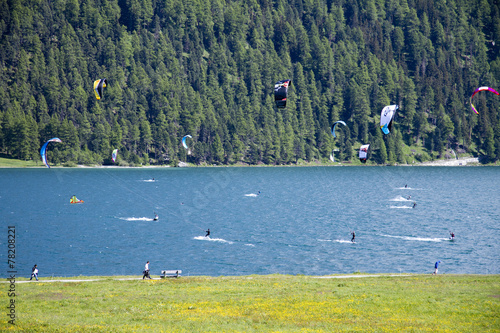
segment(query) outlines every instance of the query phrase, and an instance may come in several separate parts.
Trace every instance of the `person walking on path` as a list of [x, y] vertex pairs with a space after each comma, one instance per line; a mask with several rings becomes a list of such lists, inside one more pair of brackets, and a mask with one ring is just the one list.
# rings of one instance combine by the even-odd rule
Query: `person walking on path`
[[38, 280], [38, 269], [36, 263], [32, 269], [32, 272], [31, 275], [30, 279], [31, 281], [34, 276], [37, 282]]
[[438, 273], [438, 266], [441, 261], [439, 259], [435, 264], [435, 269], [433, 275], [437, 275]]
[[151, 278], [149, 274], [150, 269], [149, 268], [149, 261], [147, 261], [146, 265], [145, 263], [145, 268], [143, 274], [143, 278], [144, 280], [147, 276], [150, 280]]

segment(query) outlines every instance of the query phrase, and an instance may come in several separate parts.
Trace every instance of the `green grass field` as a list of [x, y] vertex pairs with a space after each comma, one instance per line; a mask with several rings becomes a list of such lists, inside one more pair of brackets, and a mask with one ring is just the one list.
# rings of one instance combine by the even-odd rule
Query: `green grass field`
[[[118, 281], [111, 277], [92, 282], [64, 282], [44, 283], [42, 277], [40, 282], [16, 283], [15, 288], [16, 297], [8, 297], [8, 284], [4, 284], [4, 291], [0, 296], [3, 312], [0, 322], [0, 331], [47, 332], [403, 332], [500, 332], [500, 275], [427, 275], [364, 277], [333, 279], [323, 279], [307, 276], [263, 276], [221, 277], [185, 277], [156, 280], [136, 280]], [[8, 307], [11, 298], [15, 298], [15, 325], [9, 324]]]
[[37, 161], [37, 162], [31, 160], [29, 161], [20, 160], [1, 157], [0, 158], [0, 167], [10, 168], [14, 168], [35, 167], [40, 167], [44, 166], [42, 162], [41, 161]]

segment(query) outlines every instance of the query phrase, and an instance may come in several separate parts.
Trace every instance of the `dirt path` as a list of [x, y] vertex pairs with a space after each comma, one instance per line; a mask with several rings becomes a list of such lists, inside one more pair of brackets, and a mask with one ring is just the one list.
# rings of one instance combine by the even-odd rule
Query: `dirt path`
[[[26, 280], [20, 281], [16, 280], [15, 284], [20, 283], [48, 283], [61, 282], [65, 283], [78, 282], [94, 282], [99, 281], [110, 280], [110, 278], [87, 279], [58, 279], [44, 280], [43, 278], [39, 278], [39, 281], [33, 280]], [[133, 277], [129, 278], [111, 278], [111, 280], [119, 281], [136, 280], [142, 280], [142, 278], [140, 277]], [[10, 281], [6, 280], [8, 281], [0, 281], [0, 283], [10, 283]], [[151, 279], [157, 280], [161, 279], [159, 278], [153, 278]]]
[[[373, 275], [359, 274], [354, 275], [344, 275], [322, 276], [312, 276], [313, 278], [326, 279], [335, 279], [356, 278], [379, 277], [407, 277], [412, 275], [404, 274], [381, 274]], [[56, 279], [44, 280], [42, 277], [39, 281], [33, 280], [29, 280], [17, 281], [14, 283], [54, 283], [58, 282], [62, 283], [83, 282], [92, 282], [110, 280], [110, 278], [83, 279]], [[111, 278], [111, 280], [119, 281], [142, 280], [142, 277], [132, 277], [128, 278]], [[0, 281], [0, 283], [11, 283], [8, 279], [7, 281]], [[151, 278], [154, 280], [159, 280], [162, 278]]]

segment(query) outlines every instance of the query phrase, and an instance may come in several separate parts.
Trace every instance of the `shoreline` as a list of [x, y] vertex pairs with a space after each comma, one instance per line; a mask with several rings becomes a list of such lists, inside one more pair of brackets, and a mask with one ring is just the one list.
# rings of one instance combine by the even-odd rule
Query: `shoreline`
[[[265, 164], [251, 165], [246, 164], [224, 165], [208, 165], [204, 164], [200, 165], [194, 165], [183, 162], [179, 162], [179, 165], [175, 167], [168, 165], [155, 165], [133, 166], [103, 165], [95, 165], [91, 166], [85, 165], [78, 165], [69, 167], [63, 166], [51, 166], [51, 168], [60, 169], [149, 169], [178, 168], [204, 168], [211, 167], [215, 168], [234, 167], [240, 167], [244, 168], [251, 167], [350, 167], [354, 166], [373, 167], [392, 167], [390, 166], [407, 167], [444, 166], [448, 167], [453, 166], [482, 166], [477, 157], [465, 157], [457, 159], [436, 160], [409, 164], [368, 164], [336, 163], [335, 162], [326, 164], [319, 162], [312, 162], [289, 165], [269, 165]], [[24, 168], [37, 168], [46, 169], [44, 165], [38, 166], [12, 166], [0, 165], [0, 169], [15, 168], [15, 169]], [[495, 164], [487, 164], [483, 166], [499, 166], [496, 162]]]

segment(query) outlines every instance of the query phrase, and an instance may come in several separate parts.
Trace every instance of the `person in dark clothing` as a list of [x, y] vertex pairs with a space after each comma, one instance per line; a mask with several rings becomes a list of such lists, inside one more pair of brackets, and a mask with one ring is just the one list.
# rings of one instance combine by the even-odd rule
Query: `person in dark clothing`
[[351, 242], [355, 242], [355, 232], [353, 231], [351, 232], [352, 236]]
[[209, 228], [206, 232], [206, 233], [205, 237], [209, 237], [210, 235], [210, 230]]
[[145, 268], [143, 272], [143, 279], [147, 278], [146, 277], [150, 279], [151, 279], [150, 275], [149, 274], [150, 269], [149, 268], [149, 262], [148, 260], [145, 266]]
[[31, 275], [30, 279], [31, 281], [34, 276], [37, 282], [38, 280], [38, 269], [36, 263], [32, 269], [32, 272]]

